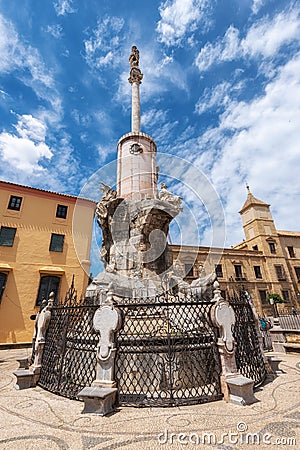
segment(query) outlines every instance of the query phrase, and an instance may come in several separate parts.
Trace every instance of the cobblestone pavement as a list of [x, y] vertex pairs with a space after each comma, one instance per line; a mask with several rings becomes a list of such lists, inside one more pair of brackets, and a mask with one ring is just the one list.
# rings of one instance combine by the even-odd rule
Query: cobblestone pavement
[[50, 450], [55, 449], [68, 450], [161, 449], [194, 449], [223, 450], [251, 448], [256, 449], [300, 449], [300, 355], [280, 355], [283, 360], [280, 367], [284, 373], [273, 379], [269, 377], [264, 386], [255, 392], [258, 402], [252, 405], [243, 407], [219, 401], [200, 405], [170, 408], [121, 408], [109, 417], [102, 417], [95, 415], [81, 414], [84, 404], [54, 395], [38, 387], [19, 391], [14, 388], [15, 378], [12, 372], [19, 366], [15, 358], [27, 355], [27, 350], [0, 350], [0, 450]]

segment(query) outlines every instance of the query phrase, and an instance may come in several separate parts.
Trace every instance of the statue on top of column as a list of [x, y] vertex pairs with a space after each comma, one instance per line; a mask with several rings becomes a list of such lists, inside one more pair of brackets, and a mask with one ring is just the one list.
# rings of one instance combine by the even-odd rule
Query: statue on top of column
[[139, 65], [139, 51], [136, 46], [132, 46], [131, 53], [129, 57], [130, 67], [131, 68], [140, 66]]
[[136, 46], [132, 46], [131, 53], [129, 57], [130, 69], [130, 76], [128, 80], [130, 84], [137, 83], [138, 85], [141, 84], [141, 80], [143, 79], [143, 75], [139, 67], [139, 51]]

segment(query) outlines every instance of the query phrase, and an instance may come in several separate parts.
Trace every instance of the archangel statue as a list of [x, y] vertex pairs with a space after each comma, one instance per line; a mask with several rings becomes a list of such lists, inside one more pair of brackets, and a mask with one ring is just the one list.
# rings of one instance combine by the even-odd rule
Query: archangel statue
[[136, 46], [132, 46], [131, 53], [129, 57], [130, 67], [131, 68], [140, 66], [139, 65], [139, 51]]

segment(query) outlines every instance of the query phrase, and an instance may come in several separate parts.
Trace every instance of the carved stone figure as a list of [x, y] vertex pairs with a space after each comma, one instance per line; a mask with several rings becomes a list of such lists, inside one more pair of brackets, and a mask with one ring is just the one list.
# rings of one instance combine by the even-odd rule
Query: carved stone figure
[[181, 210], [181, 206], [182, 198], [173, 194], [167, 190], [167, 187], [165, 183], [162, 183], [161, 186], [161, 190], [159, 193], [159, 198], [160, 200], [169, 204], [175, 208], [179, 210]]
[[115, 190], [105, 183], [101, 182], [99, 183], [103, 186], [99, 189], [103, 194], [101, 199], [97, 204], [95, 213], [97, 218], [97, 222], [102, 229], [102, 245], [100, 253], [100, 258], [106, 265], [109, 261], [109, 249], [111, 245], [111, 235], [108, 222], [108, 211], [110, 203], [115, 199], [117, 194]]
[[170, 288], [176, 293], [176, 291], [187, 293], [190, 289], [190, 285], [189, 283], [184, 281], [183, 278], [183, 269], [181, 265], [178, 261], [176, 261], [169, 272], [168, 273], [168, 279], [169, 277], [168, 283]]
[[190, 285], [193, 292], [198, 294], [199, 295], [203, 295], [207, 290], [211, 288], [213, 284], [216, 279], [216, 274], [217, 273], [213, 272], [212, 273], [202, 278], [200, 277], [195, 280], [192, 281], [191, 285]]
[[42, 360], [43, 351], [45, 342], [46, 332], [48, 328], [51, 317], [51, 310], [53, 305], [54, 299], [54, 294], [52, 291], [49, 296], [48, 304], [41, 310], [36, 319], [35, 342], [35, 349], [34, 368], [34, 372], [39, 372], [41, 366]]
[[107, 207], [110, 202], [115, 199], [117, 194], [115, 190], [113, 189], [108, 185], [102, 182], [99, 183], [103, 186], [100, 190], [103, 194], [101, 199], [98, 203], [96, 207], [96, 214], [99, 224], [100, 226], [102, 222], [107, 216]]
[[131, 54], [130, 54], [129, 58], [130, 66], [131, 68], [140, 66], [139, 65], [139, 51], [136, 46], [132, 46]]

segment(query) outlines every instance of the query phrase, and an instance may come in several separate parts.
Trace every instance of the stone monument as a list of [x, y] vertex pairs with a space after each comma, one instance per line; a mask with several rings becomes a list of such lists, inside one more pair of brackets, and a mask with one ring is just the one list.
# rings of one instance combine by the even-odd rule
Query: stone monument
[[[139, 51], [135, 45], [129, 57], [130, 73], [128, 80], [132, 87], [132, 105], [131, 132], [122, 136], [118, 143], [117, 174], [116, 190], [101, 182], [102, 197], [97, 205], [96, 214], [98, 223], [102, 230], [102, 245], [100, 256], [104, 264], [104, 271], [95, 278], [88, 288], [86, 296], [91, 297], [97, 295], [104, 300], [109, 285], [113, 283], [115, 296], [122, 298], [142, 297], [153, 296], [161, 292], [163, 279], [172, 287], [179, 290], [190, 289], [190, 285], [183, 280], [183, 276], [178, 271], [174, 270], [171, 252], [168, 247], [167, 238], [170, 222], [181, 210], [181, 198], [168, 191], [164, 182], [159, 190], [157, 185], [159, 169], [156, 164], [156, 145], [152, 137], [140, 131], [140, 86], [143, 76], [139, 67]], [[194, 281], [192, 289], [204, 291], [208, 285], [212, 285], [215, 275]]]

